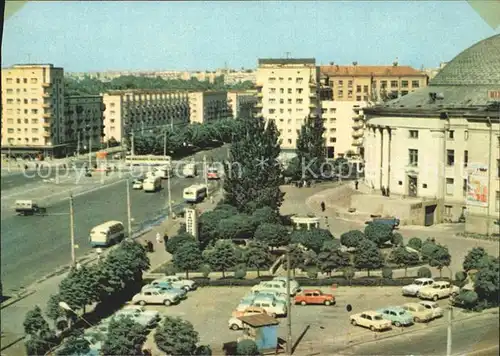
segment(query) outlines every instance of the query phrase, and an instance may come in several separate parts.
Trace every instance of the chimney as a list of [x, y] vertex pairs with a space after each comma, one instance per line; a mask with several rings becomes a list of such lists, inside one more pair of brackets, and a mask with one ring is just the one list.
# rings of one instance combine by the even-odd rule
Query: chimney
[[357, 61], [353, 61], [355, 62], [352, 62], [353, 66], [357, 66], [358, 62]]
[[396, 67], [398, 66], [398, 57], [395, 58], [397, 59], [393, 62], [393, 66]]
[[330, 64], [328, 65], [333, 66], [334, 64], [334, 62], [332, 61], [328, 63]]

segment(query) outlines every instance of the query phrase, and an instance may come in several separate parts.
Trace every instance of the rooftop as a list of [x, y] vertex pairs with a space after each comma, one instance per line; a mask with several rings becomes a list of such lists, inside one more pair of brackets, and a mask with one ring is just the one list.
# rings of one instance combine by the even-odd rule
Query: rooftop
[[315, 65], [316, 61], [315, 62], [315, 58], [290, 58], [286, 59], [282, 58], [267, 58], [263, 59], [258, 59], [258, 64], [261, 65], [271, 65], [275, 64], [277, 65], [298, 64], [310, 64]]
[[334, 65], [330, 65], [326, 66], [320, 66], [320, 73], [327, 76], [426, 76], [427, 74], [421, 71], [415, 69], [409, 66], [401, 66], [397, 65], [387, 66], [368, 66], [352, 65], [348, 66]]
[[273, 317], [266, 314], [256, 314], [254, 315], [238, 317], [239, 320], [248, 325], [255, 328], [272, 325], [279, 325], [279, 321], [274, 318]]

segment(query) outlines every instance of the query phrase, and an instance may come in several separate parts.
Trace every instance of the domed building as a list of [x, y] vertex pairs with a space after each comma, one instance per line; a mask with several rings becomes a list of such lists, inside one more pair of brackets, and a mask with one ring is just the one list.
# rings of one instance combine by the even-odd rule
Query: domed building
[[385, 196], [385, 213], [394, 212], [394, 199], [409, 201], [407, 209], [402, 209], [402, 219], [411, 224], [431, 225], [436, 223], [465, 221], [465, 231], [489, 235], [499, 233], [500, 195], [500, 34], [479, 42], [462, 52], [444, 67], [431, 81], [428, 86], [400, 98], [364, 110], [366, 117], [365, 146], [365, 184], [374, 191], [389, 191], [389, 197]]

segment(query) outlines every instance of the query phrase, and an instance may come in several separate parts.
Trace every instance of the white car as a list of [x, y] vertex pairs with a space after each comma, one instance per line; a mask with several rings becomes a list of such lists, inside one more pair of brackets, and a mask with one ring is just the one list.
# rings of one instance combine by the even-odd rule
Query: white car
[[361, 313], [352, 315], [350, 317], [350, 321], [353, 326], [358, 326], [358, 325], [363, 327], [368, 328], [373, 331], [380, 331], [390, 329], [392, 329], [392, 322], [383, 318], [381, 314], [375, 311], [366, 311]]
[[243, 311], [235, 313], [235, 315], [230, 318], [228, 322], [228, 325], [231, 330], [238, 330], [243, 328], [243, 322], [237, 317], [254, 315], [261, 314], [266, 314], [266, 312], [264, 309], [257, 307], [248, 307]]
[[159, 282], [168, 282], [172, 284], [175, 288], [181, 288], [186, 290], [187, 291], [192, 291], [196, 289], [197, 287], [196, 282], [195, 282], [191, 280], [184, 279], [178, 276], [174, 275], [170, 276], [167, 276], [160, 279], [156, 280], [151, 283], [153, 285], [157, 284]]
[[143, 188], [143, 182], [140, 180], [136, 180], [133, 182], [132, 189], [137, 190], [142, 190]]
[[405, 296], [417, 296], [420, 289], [430, 286], [436, 282], [431, 278], [417, 278], [419, 279], [415, 279], [413, 283], [402, 288], [402, 294]]
[[171, 293], [166, 291], [154, 290], [147, 290], [142, 292], [135, 295], [132, 299], [132, 303], [137, 304], [143, 306], [147, 304], [164, 304], [165, 306], [169, 306], [179, 301], [179, 295], [176, 293]]
[[[266, 281], [252, 287], [251, 292], [253, 293], [257, 293], [262, 290], [272, 290], [276, 292], [286, 294], [287, 292], [286, 283], [285, 283], [281, 281]], [[294, 294], [291, 289], [290, 291], [291, 295], [295, 295]]]
[[246, 296], [240, 300], [239, 304], [238, 305], [235, 310], [237, 312], [242, 312], [246, 310], [247, 308], [251, 307], [256, 297], [256, 295], [252, 294], [253, 295]]
[[428, 309], [426, 310], [432, 311], [432, 317], [433, 319], [442, 317], [444, 314], [443, 308], [439, 307], [438, 303], [431, 301], [422, 301], [418, 303]]
[[456, 286], [450, 284], [450, 282], [444, 281], [436, 282], [430, 286], [420, 289], [417, 296], [421, 299], [431, 299], [435, 301], [442, 298], [447, 298], [451, 296], [455, 296], [459, 294], [459, 288]]
[[264, 289], [260, 290], [257, 290], [254, 292], [253, 293], [256, 297], [261, 296], [265, 296], [272, 295], [276, 300], [284, 303], [288, 303], [288, 299], [286, 293], [281, 293], [275, 290], [269, 290]]
[[261, 308], [265, 310], [267, 314], [275, 318], [278, 316], [286, 316], [287, 314], [287, 309], [285, 304], [281, 303], [277, 303], [274, 299], [263, 297], [258, 297], [253, 301], [252, 306]]
[[[290, 279], [290, 285], [291, 295], [294, 295], [301, 291], [301, 288], [299, 284], [296, 280], [292, 279]], [[282, 282], [286, 285], [287, 278], [286, 277], [278, 276], [273, 278], [273, 281], [280, 281]]]

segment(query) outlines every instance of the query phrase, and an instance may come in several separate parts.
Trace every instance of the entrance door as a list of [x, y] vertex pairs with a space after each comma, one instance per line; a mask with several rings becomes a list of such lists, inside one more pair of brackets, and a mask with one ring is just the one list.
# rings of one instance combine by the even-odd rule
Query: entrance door
[[425, 226], [430, 226], [434, 224], [434, 216], [437, 205], [430, 205], [425, 207]]
[[418, 185], [417, 177], [412, 176], [408, 176], [408, 195], [411, 197], [416, 197], [417, 195], [417, 183]]
[[334, 158], [335, 148], [333, 147], [327, 147], [327, 158]]

